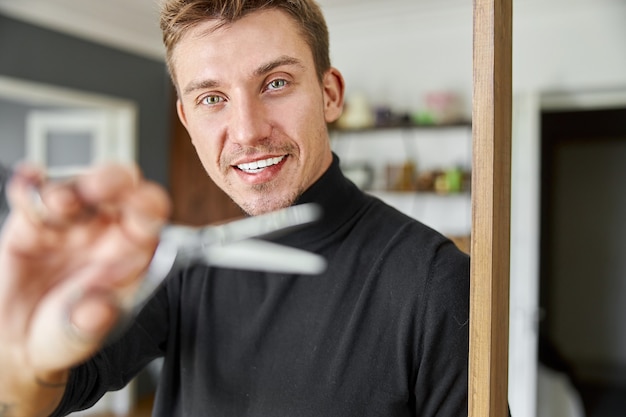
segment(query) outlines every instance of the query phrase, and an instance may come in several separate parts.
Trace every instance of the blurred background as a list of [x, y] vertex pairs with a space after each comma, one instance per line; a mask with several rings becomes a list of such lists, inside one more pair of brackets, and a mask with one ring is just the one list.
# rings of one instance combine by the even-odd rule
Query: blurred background
[[[550, 416], [621, 416], [626, 415], [626, 272], [626, 96], [626, 5], [623, 0], [516, 0], [513, 5], [513, 135], [509, 400], [513, 417]], [[158, 22], [158, 0], [0, 0], [0, 162], [8, 167], [25, 158], [44, 165], [53, 176], [71, 175], [101, 160], [137, 161], [146, 176], [166, 186], [175, 202], [173, 221], [194, 224], [240, 216], [238, 209], [208, 180], [174, 111], [175, 96], [165, 68]], [[449, 235], [466, 251], [471, 229], [471, 208], [468, 184], [471, 176], [472, 2], [463, 0], [322, 0], [331, 36], [331, 59], [347, 81], [346, 111], [337, 124], [330, 127], [333, 150], [341, 157], [342, 168], [356, 183], [402, 210]], [[124, 413], [138, 400], [151, 394], [154, 368], [125, 391], [102, 401], [101, 410]]]

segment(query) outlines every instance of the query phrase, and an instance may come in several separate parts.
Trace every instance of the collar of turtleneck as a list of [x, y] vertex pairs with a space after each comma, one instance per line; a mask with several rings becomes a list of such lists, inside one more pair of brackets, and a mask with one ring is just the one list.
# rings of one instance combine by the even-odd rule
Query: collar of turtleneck
[[340, 168], [339, 158], [333, 153], [333, 160], [328, 170], [297, 200], [295, 204], [316, 203], [322, 210], [322, 216], [321, 220], [301, 228], [296, 233], [289, 233], [280, 238], [281, 242], [294, 244], [298, 246], [307, 246], [312, 243], [321, 243], [334, 234], [343, 226], [348, 223], [351, 218], [355, 216], [358, 210], [363, 208], [367, 200], [366, 195], [350, 181], [345, 178]]

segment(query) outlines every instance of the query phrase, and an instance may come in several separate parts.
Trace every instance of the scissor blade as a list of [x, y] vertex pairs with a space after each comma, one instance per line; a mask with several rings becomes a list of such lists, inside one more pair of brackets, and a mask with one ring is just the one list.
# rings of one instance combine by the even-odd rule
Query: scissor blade
[[306, 274], [318, 274], [324, 271], [327, 263], [323, 257], [306, 251], [265, 241], [253, 239], [247, 239], [220, 246], [213, 246], [206, 248], [206, 260], [210, 265], [229, 268], [285, 273]]
[[200, 228], [180, 226], [166, 226], [161, 233], [161, 240], [150, 264], [136, 299], [136, 307], [141, 306], [153, 293], [167, 276], [176, 270], [197, 261], [223, 267], [274, 272], [313, 274], [321, 273], [325, 267], [325, 260], [317, 255], [300, 250], [262, 241], [249, 242], [250, 238], [266, 235], [276, 232], [288, 232], [288, 229], [317, 220], [321, 214], [321, 209], [316, 204], [303, 204], [282, 209], [274, 212], [238, 220], [218, 226], [208, 226]]
[[276, 232], [280, 232], [285, 231], [290, 228], [312, 222], [320, 218], [321, 214], [321, 208], [317, 205], [312, 203], [308, 203], [285, 208], [264, 214], [237, 220], [217, 226], [209, 226], [204, 229], [204, 237], [200, 238], [204, 241], [204, 247], [225, 244], [246, 239], [270, 234]]

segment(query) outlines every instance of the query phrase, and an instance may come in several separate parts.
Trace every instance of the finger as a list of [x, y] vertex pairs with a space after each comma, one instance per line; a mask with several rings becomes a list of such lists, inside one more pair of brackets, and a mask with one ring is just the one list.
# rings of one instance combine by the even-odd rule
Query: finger
[[117, 320], [119, 313], [118, 302], [110, 293], [103, 290], [94, 289], [90, 291], [82, 294], [68, 306], [66, 317], [63, 317], [63, 323], [68, 336], [76, 338], [80, 342], [94, 342], [99, 343], [108, 332]]
[[136, 165], [105, 164], [93, 168], [86, 174], [76, 178], [76, 189], [81, 199], [87, 203], [99, 206], [106, 203], [117, 203], [126, 194], [137, 188], [141, 180], [141, 175]]
[[143, 182], [139, 188], [133, 193], [127, 196], [121, 221], [123, 229], [132, 241], [139, 244], [155, 244], [161, 229], [169, 216], [170, 212], [170, 204], [169, 199], [165, 191], [159, 186], [153, 183]]
[[40, 184], [44, 182], [45, 176], [44, 169], [41, 167], [31, 163], [20, 163], [13, 168], [13, 173], [10, 180], [13, 181], [17, 180], [25, 181], [31, 184]]
[[13, 196], [17, 207], [21, 208], [29, 220], [35, 224], [56, 227], [68, 226], [72, 222], [91, 219], [98, 215], [114, 218], [120, 213], [120, 201], [126, 193], [132, 192], [139, 182], [139, 172], [135, 166], [125, 166], [117, 164], [109, 164], [95, 167], [86, 173], [68, 180], [60, 181], [36, 181], [35, 173], [26, 172], [15, 185]]
[[31, 335], [29, 361], [33, 368], [45, 371], [67, 368], [76, 365], [91, 356], [100, 348], [107, 335], [115, 325], [120, 315], [120, 309], [113, 293], [102, 289], [94, 289], [82, 291], [74, 289], [63, 297], [54, 297], [43, 303], [36, 313], [31, 329]]
[[26, 198], [31, 201], [25, 201], [27, 212], [32, 220], [41, 225], [59, 228], [67, 226], [73, 222], [91, 219], [95, 214], [97, 209], [93, 206], [84, 202], [77, 193], [75, 185], [73, 181], [67, 181], [60, 183], [45, 183], [38, 187], [32, 187], [26, 191], [27, 193]]
[[59, 226], [67, 223], [93, 211], [93, 208], [83, 203], [77, 192], [73, 181], [45, 181], [42, 171], [32, 166], [24, 165], [16, 171], [9, 184], [9, 200], [13, 211], [20, 211], [33, 225]]
[[[37, 206], [42, 203], [36, 190], [43, 184], [45, 179], [43, 171], [31, 165], [24, 164], [17, 167], [7, 185], [7, 198], [12, 211], [22, 215], [34, 223], [38, 222], [39, 215], [38, 211], [42, 208]], [[34, 190], [37, 195], [33, 195]]]

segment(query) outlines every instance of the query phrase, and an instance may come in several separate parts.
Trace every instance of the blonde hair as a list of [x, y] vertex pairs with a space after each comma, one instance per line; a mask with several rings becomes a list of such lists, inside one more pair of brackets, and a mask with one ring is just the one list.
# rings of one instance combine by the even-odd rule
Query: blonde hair
[[219, 22], [218, 27], [234, 22], [251, 13], [257, 11], [272, 9], [282, 10], [292, 17], [300, 29], [305, 41], [309, 46], [312, 52], [317, 75], [321, 82], [325, 72], [330, 68], [329, 45], [329, 38], [327, 26], [319, 5], [313, 0], [164, 0], [161, 12], [160, 25], [163, 35], [163, 41], [166, 48], [166, 63], [172, 79], [175, 80], [173, 64], [173, 51], [183, 35], [189, 30], [201, 23], [207, 21], [214, 21]]

